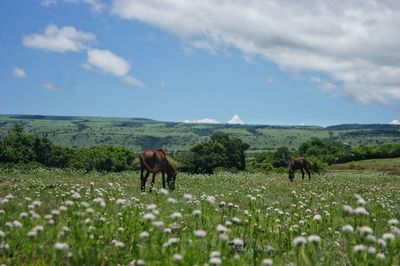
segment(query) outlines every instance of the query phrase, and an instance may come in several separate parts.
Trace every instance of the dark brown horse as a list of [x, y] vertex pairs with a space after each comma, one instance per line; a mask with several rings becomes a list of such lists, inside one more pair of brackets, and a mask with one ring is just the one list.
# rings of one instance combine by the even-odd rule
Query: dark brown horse
[[[163, 188], [165, 188], [165, 174], [167, 174], [167, 178], [168, 186], [171, 191], [175, 189], [176, 172], [175, 170], [168, 160], [165, 151], [161, 149], [153, 150], [155, 149], [145, 149], [140, 156], [141, 182], [141, 191], [145, 193], [145, 187], [147, 180], [148, 176], [152, 173], [152, 177], [150, 189], [150, 193], [152, 190], [154, 185], [156, 173], [161, 172], [162, 176]], [[148, 171], [144, 174], [144, 170]]]
[[294, 157], [296, 158], [291, 158], [289, 161], [288, 168], [289, 166], [289, 180], [293, 182], [295, 170], [300, 169], [302, 174], [302, 180], [304, 180], [304, 169], [307, 173], [310, 181], [311, 179], [310, 170], [311, 166], [310, 162], [305, 159], [306, 158], [300, 157]]

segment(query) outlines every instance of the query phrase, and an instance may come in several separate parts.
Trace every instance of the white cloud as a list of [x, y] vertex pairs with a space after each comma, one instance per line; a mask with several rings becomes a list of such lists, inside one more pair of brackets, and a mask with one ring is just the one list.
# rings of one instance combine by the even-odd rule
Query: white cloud
[[46, 91], [53, 92], [61, 91], [62, 89], [62, 88], [52, 83], [46, 83], [42, 85], [44, 86], [43, 87]]
[[95, 12], [101, 12], [105, 7], [105, 5], [101, 2], [97, 0], [84, 0], [85, 3], [89, 5], [90, 9]]
[[41, 0], [40, 4], [43, 6], [48, 7], [52, 7], [50, 6], [56, 5], [61, 2], [66, 3], [72, 3], [76, 4], [80, 3], [84, 3], [88, 5], [91, 11], [97, 12], [101, 12], [105, 7], [105, 6], [104, 2], [97, 0]]
[[395, 105], [400, 99], [400, 32], [397, 27], [400, 23], [400, 2], [387, 0], [349, 1], [338, 1], [322, 0], [316, 1], [268, 0], [259, 0], [245, 1], [241, 0], [219, 1], [195, 0], [191, 1], [173, 0], [114, 0], [112, 10], [119, 17], [148, 23], [180, 36], [187, 46], [218, 52], [226, 48], [240, 49], [246, 58], [259, 55], [277, 64], [283, 69], [302, 73], [317, 72], [326, 77], [319, 84], [323, 90], [333, 94], [351, 98], [364, 103], [372, 102], [387, 105]]
[[231, 124], [241, 124], [241, 125], [245, 123], [240, 119], [241, 118], [237, 115], [235, 115], [226, 123]]
[[393, 120], [390, 122], [390, 124], [395, 125], [400, 125], [400, 120], [395, 120], [397, 119]]
[[42, 6], [49, 7], [49, 6], [57, 4], [57, 0], [42, 0], [40, 3]]
[[115, 76], [119, 78], [124, 82], [132, 86], [140, 87], [144, 86], [142, 82], [133, 76], [128, 74], [130, 68], [130, 64], [123, 58], [114, 54], [114, 53], [108, 50], [91, 49], [87, 51], [88, 58], [87, 59], [87, 63], [83, 65], [84, 68], [92, 70], [97, 70], [102, 72], [108, 74]]
[[219, 124], [220, 122], [212, 118], [203, 118], [205, 119], [193, 120], [185, 120], [184, 123], [195, 123], [212, 124]]
[[43, 33], [36, 33], [29, 35], [23, 37], [23, 44], [28, 47], [50, 51], [57, 52], [63, 52], [72, 51], [76, 52], [88, 48], [87, 44], [91, 41], [95, 40], [96, 38], [94, 34], [80, 31], [71, 26], [60, 27], [60, 28], [55, 25], [49, 24]]
[[27, 75], [24, 69], [18, 67], [14, 67], [12, 73], [14, 77], [21, 79], [23, 79], [27, 77]]

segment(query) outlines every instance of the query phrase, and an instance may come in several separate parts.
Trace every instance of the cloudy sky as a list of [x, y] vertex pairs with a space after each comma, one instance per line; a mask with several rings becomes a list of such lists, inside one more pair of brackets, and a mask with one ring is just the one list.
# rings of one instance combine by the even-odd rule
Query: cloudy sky
[[0, 114], [86, 115], [91, 116], [142, 117], [168, 121], [262, 124], [301, 124], [328, 125], [346, 123], [399, 123], [400, 113], [400, 1], [394, 0], [337, 0], [232, 0], [228, 1], [204, 0], [5, 0], [0, 2]]

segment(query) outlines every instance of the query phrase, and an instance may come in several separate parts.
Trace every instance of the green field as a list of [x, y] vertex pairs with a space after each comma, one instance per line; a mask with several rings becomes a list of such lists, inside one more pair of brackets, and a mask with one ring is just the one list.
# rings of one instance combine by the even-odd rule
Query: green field
[[25, 172], [15, 169], [10, 172], [0, 172], [0, 264], [15, 265], [129, 265], [219, 265], [270, 265], [271, 261], [275, 265], [399, 265], [400, 241], [400, 176], [384, 175], [376, 172], [340, 171], [313, 176], [312, 180], [303, 182], [297, 177], [293, 183], [289, 182], [286, 174], [277, 174], [221, 173], [209, 176], [178, 174], [177, 189], [170, 193], [160, 190], [160, 178], [156, 182], [156, 191], [150, 194], [140, 194], [139, 174], [130, 172], [103, 174], [38, 169]]
[[392, 125], [342, 125], [329, 127], [307, 126], [285, 126], [251, 125], [203, 124], [194, 124], [156, 121], [148, 119], [130, 118], [73, 117], [20, 115], [0, 115], [0, 136], [4, 135], [16, 122], [21, 123], [27, 131], [37, 134], [45, 133], [55, 143], [71, 147], [75, 146], [79, 147], [103, 144], [120, 145], [126, 146], [138, 151], [148, 147], [162, 147], [170, 153], [189, 150], [192, 146], [206, 140], [213, 132], [225, 132], [241, 139], [250, 145], [249, 153], [264, 151], [272, 151], [281, 146], [285, 146], [291, 149], [297, 149], [299, 145], [312, 137], [329, 138], [343, 142], [353, 146], [364, 145], [372, 145], [392, 143], [400, 143], [400, 126]]
[[361, 171], [373, 171], [382, 173], [400, 175], [400, 158], [391, 158], [387, 159], [375, 159], [358, 161], [341, 164], [336, 164], [329, 167], [330, 169], [335, 170], [347, 170], [354, 171], [352, 170]]

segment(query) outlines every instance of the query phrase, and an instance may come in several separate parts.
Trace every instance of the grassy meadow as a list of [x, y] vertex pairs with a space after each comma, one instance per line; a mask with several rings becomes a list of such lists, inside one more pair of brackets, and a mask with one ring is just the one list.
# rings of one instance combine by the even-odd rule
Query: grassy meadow
[[301, 180], [298, 172], [294, 183], [289, 183], [286, 174], [219, 173], [211, 176], [178, 174], [176, 191], [171, 192], [161, 189], [161, 181], [158, 175], [153, 193], [141, 194], [139, 173], [131, 172], [102, 174], [55, 170], [36, 169], [27, 172], [16, 170], [0, 172], [0, 264], [13, 265], [178, 265], [375, 265], [400, 265], [400, 177], [372, 171], [330, 171], [322, 175], [315, 175], [312, 180]]

